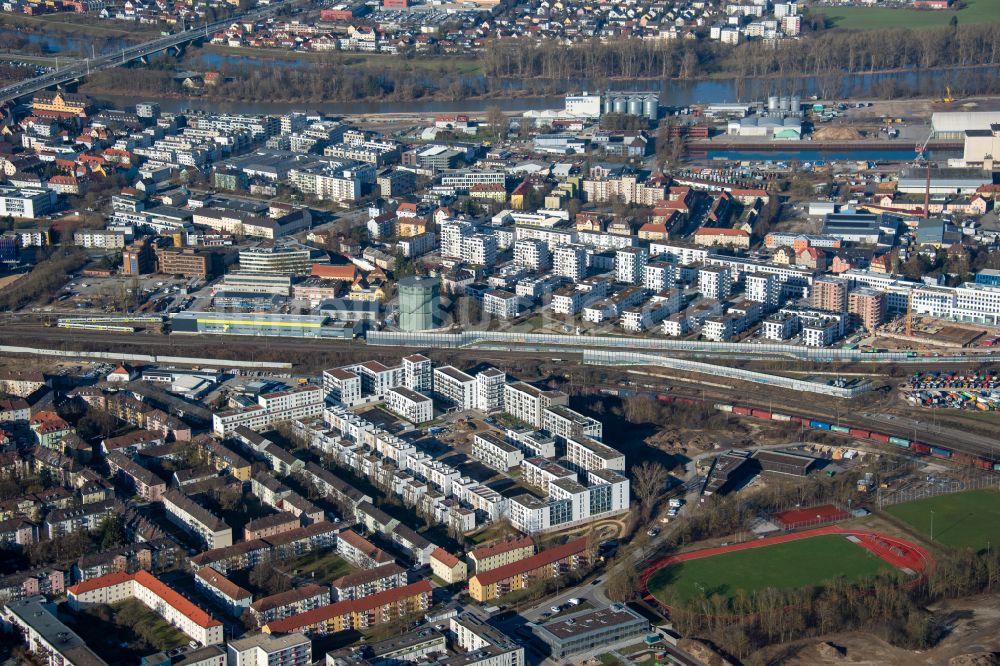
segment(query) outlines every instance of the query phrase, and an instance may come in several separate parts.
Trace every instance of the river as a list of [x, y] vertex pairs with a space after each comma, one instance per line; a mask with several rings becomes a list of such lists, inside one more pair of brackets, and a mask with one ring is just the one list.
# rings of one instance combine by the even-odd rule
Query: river
[[[563, 104], [562, 96], [544, 96], [525, 94], [525, 90], [514, 81], [506, 85], [512, 92], [523, 96], [507, 98], [482, 98], [461, 100], [320, 102], [289, 103], [227, 101], [199, 98], [137, 99], [129, 96], [97, 95], [100, 99], [118, 107], [134, 106], [137, 101], [158, 101], [164, 111], [178, 112], [188, 108], [214, 112], [279, 115], [294, 110], [316, 111], [332, 115], [351, 115], [385, 113], [435, 113], [480, 112], [494, 105], [508, 112], [560, 108]], [[908, 95], [939, 96], [946, 85], [972, 90], [979, 86], [983, 91], [1000, 89], [1000, 68], [992, 67], [922, 71], [905, 71], [876, 74], [861, 74], [839, 77], [832, 93], [827, 89], [832, 85], [830, 81], [809, 77], [786, 79], [750, 79], [745, 82], [743, 100], [761, 100], [772, 94], [799, 94], [805, 102], [812, 95], [828, 98], [882, 99]], [[684, 107], [689, 105], [737, 101], [737, 84], [734, 79], [702, 79], [686, 81], [613, 82], [609, 87], [616, 90], [659, 90], [661, 106]], [[276, 60], [203, 53], [199, 58], [237, 58], [243, 66], [274, 66], [278, 61], [293, 67], [308, 66], [309, 60]], [[588, 81], [567, 81], [560, 85], [566, 90], [597, 90], [597, 86]]]

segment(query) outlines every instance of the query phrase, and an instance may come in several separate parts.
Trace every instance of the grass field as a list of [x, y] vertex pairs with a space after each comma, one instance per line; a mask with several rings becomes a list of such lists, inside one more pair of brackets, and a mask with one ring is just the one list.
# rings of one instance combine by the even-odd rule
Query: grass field
[[984, 550], [989, 545], [1000, 545], [1000, 492], [988, 490], [979, 490], [939, 496], [894, 505], [886, 508], [886, 512], [911, 526], [924, 535], [931, 537], [933, 519], [933, 539], [946, 546]]
[[812, 11], [816, 13], [822, 13], [833, 27], [854, 30], [866, 30], [896, 28], [926, 29], [948, 25], [953, 16], [957, 16], [959, 25], [993, 22], [1000, 22], [1000, 0], [965, 0], [965, 7], [959, 10], [931, 10], [857, 7], [816, 7]]
[[748, 592], [758, 591], [766, 588], [787, 589], [818, 585], [841, 575], [855, 581], [894, 570], [892, 566], [844, 537], [835, 535], [825, 535], [771, 546], [733, 552], [671, 565], [653, 574], [648, 582], [648, 588], [655, 597], [667, 604], [702, 596], [702, 590], [709, 596], [717, 594], [731, 596], [741, 589]]

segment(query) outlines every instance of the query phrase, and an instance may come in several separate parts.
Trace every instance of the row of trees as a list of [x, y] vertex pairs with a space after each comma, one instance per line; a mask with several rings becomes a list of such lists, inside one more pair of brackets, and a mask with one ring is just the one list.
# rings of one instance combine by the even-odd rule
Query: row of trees
[[36, 264], [32, 271], [0, 292], [0, 312], [10, 312], [15, 311], [34, 301], [51, 298], [68, 280], [69, 275], [83, 266], [87, 260], [86, 252], [82, 248], [58, 249], [52, 256]]
[[487, 77], [523, 80], [533, 78], [572, 80], [687, 78], [719, 73], [748, 77], [858, 73], [915, 68], [1000, 64], [1000, 24], [982, 24], [924, 30], [918, 33], [902, 28], [854, 32], [831, 31], [820, 34], [805, 42], [786, 40], [774, 45], [756, 41], [733, 48], [709, 41], [661, 41], [626, 39], [606, 42], [598, 40], [566, 47], [560, 44], [530, 44], [506, 41], [489, 43], [480, 56], [482, 68]]

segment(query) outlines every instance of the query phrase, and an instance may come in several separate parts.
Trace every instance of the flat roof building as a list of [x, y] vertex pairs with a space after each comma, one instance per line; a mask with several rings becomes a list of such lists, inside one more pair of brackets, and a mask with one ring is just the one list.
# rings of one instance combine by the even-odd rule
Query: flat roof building
[[560, 619], [548, 622], [535, 628], [534, 635], [549, 648], [549, 656], [555, 660], [570, 662], [573, 655], [581, 655], [592, 652], [605, 652], [627, 642], [634, 642], [649, 632], [650, 624], [643, 616], [622, 604], [615, 604], [602, 609], [582, 611]]

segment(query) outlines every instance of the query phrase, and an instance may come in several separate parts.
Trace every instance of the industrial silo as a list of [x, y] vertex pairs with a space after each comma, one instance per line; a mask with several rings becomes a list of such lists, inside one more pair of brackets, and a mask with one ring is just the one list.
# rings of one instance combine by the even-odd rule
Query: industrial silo
[[637, 95], [634, 95], [629, 98], [628, 105], [628, 114], [635, 116], [643, 116], [643, 98]]
[[404, 331], [418, 331], [432, 329], [441, 326], [441, 318], [439, 296], [439, 281], [429, 277], [412, 276], [401, 279], [398, 283], [399, 305], [399, 328]]
[[798, 94], [790, 97], [790, 113], [797, 115], [801, 115], [801, 100]]
[[656, 120], [658, 116], [658, 98], [656, 95], [652, 95], [645, 98], [644, 105], [644, 115], [651, 120]]
[[623, 97], [616, 97], [614, 101], [614, 112], [621, 114], [627, 114], [628, 110], [628, 102], [627, 98]]
[[779, 99], [779, 111], [786, 114], [789, 110], [789, 98], [786, 96], [781, 96]]
[[768, 96], [768, 112], [773, 113], [778, 112], [779, 108], [779, 97], [775, 95]]
[[603, 113], [608, 114], [614, 112], [614, 99], [609, 93], [605, 93], [603, 100]]

